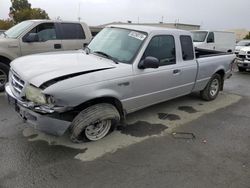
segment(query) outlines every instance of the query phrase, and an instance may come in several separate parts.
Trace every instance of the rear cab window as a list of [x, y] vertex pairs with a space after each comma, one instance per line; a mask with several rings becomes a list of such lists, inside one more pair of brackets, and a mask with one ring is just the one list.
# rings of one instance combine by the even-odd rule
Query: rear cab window
[[73, 40], [82, 39], [86, 39], [86, 37], [83, 29], [81, 25], [82, 24], [74, 23], [61, 23], [62, 34], [61, 38], [64, 40]]
[[193, 60], [194, 58], [194, 53], [193, 42], [191, 36], [186, 35], [182, 35], [180, 36], [180, 40], [182, 51], [182, 57], [184, 61], [186, 61]]

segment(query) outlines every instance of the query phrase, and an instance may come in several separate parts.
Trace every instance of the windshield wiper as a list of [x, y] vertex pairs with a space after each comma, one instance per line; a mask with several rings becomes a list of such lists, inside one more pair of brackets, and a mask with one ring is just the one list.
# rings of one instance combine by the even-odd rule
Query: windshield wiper
[[99, 54], [113, 61], [117, 64], [119, 64], [117, 60], [111, 56], [109, 55], [104, 52], [100, 51], [94, 51], [93, 53]]

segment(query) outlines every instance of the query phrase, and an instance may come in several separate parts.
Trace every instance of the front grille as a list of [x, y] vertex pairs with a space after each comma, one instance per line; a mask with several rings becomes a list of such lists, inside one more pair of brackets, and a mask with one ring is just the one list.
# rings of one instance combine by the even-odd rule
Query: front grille
[[10, 82], [12, 87], [15, 92], [16, 93], [20, 96], [21, 95], [25, 85], [25, 81], [20, 78], [20, 76], [19, 76], [13, 71], [11, 71], [10, 78]]
[[239, 58], [245, 59], [246, 57], [246, 55], [238, 55]]

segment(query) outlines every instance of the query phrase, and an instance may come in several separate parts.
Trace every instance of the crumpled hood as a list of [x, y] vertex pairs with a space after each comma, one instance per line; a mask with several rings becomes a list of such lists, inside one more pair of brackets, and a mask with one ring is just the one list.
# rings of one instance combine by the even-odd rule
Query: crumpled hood
[[74, 51], [51, 53], [47, 53], [28, 56], [22, 57], [15, 60], [11, 63], [11, 69], [15, 71], [22, 79], [29, 82], [37, 87], [39, 87], [44, 83], [53, 79], [58, 78], [64, 76], [71, 75], [79, 73], [88, 73], [92, 71], [96, 71], [106, 69], [113, 68], [116, 66], [110, 60], [90, 54], [91, 55], [86, 55], [84, 51], [80, 50], [78, 51]]

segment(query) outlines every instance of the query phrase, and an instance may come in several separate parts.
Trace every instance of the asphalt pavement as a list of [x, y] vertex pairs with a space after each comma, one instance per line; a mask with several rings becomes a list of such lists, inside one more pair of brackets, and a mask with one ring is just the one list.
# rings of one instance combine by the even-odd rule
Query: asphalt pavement
[[152, 187], [198, 187], [207, 188], [215, 187], [250, 188], [250, 83], [250, 73], [240, 73], [236, 72], [230, 80], [226, 81], [224, 91], [219, 98], [212, 102], [204, 102], [195, 95], [183, 97], [145, 109], [129, 116], [127, 128], [118, 130], [100, 142], [77, 145], [70, 143], [67, 139], [67, 135], [61, 138], [49, 136], [34, 130], [25, 123], [23, 123], [8, 105], [3, 95], [0, 93], [0, 188], [11, 187], [25, 188], [34, 187], [105, 187], [109, 188], [116, 187], [137, 188]]

